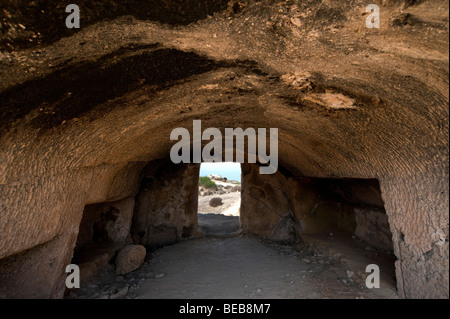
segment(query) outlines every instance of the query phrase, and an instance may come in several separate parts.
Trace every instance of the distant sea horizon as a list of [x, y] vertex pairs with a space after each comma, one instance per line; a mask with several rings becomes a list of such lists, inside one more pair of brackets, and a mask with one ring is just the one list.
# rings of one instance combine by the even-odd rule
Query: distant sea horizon
[[241, 170], [240, 163], [223, 162], [225, 163], [202, 163], [200, 170], [200, 176], [219, 175], [225, 177], [229, 180], [241, 181]]

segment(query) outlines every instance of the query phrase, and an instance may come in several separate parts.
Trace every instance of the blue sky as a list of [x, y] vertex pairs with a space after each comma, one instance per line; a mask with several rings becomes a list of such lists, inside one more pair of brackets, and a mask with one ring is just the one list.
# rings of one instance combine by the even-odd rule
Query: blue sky
[[219, 175], [223, 177], [227, 177], [227, 179], [241, 181], [241, 172], [240, 163], [224, 162], [226, 163], [202, 163], [200, 170], [200, 176], [207, 176], [213, 174]]

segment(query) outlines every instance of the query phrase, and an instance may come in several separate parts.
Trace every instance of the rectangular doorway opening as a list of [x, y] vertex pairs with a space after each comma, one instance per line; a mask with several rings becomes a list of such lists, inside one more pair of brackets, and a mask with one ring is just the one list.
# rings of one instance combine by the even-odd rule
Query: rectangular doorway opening
[[226, 163], [201, 163], [199, 178], [198, 219], [198, 231], [206, 235], [213, 236], [232, 236], [240, 233], [241, 178], [241, 168], [240, 163], [224, 162]]

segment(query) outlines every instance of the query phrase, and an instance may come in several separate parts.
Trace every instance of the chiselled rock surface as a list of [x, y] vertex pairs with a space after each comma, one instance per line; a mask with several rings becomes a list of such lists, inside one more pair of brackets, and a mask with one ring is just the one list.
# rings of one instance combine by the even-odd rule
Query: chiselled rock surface
[[121, 249], [118, 253], [115, 261], [116, 267], [115, 271], [117, 275], [124, 275], [137, 269], [143, 264], [146, 254], [146, 250], [144, 246], [140, 245], [129, 245]]
[[174, 243], [190, 236], [194, 235], [197, 225], [197, 211], [198, 189], [199, 165], [194, 164], [186, 166], [184, 165], [176, 165], [169, 162], [164, 162], [158, 161], [149, 164], [143, 172], [144, 176], [142, 180], [140, 192], [136, 198], [136, 202], [131, 232], [134, 242], [142, 245], [153, 246], [159, 246]]
[[[92, 6], [90, 1], [79, 1], [82, 19], [81, 29], [67, 29], [64, 24], [66, 15], [64, 5], [41, 1], [18, 0], [0, 3], [0, 46], [0, 297], [63, 297], [65, 266], [71, 262], [85, 205], [120, 201], [137, 195], [133, 218], [143, 228], [131, 233], [137, 243], [174, 241], [195, 232], [197, 182], [170, 175], [166, 187], [156, 178], [157, 172], [142, 174], [144, 167], [158, 160], [168, 162], [171, 147], [170, 132], [178, 126], [192, 131], [193, 120], [200, 119], [204, 128], [279, 128], [279, 170], [275, 183], [255, 181], [242, 184], [242, 195], [259, 199], [252, 203], [259, 205], [264, 221], [250, 211], [246, 223], [264, 234], [275, 230], [281, 239], [290, 239], [299, 226], [294, 221], [305, 217], [303, 226], [315, 232], [325, 225], [302, 212], [312, 210], [316, 204], [315, 189], [301, 188], [303, 177], [377, 179], [389, 224], [396, 261], [397, 284], [400, 298], [448, 298], [449, 278], [448, 210], [449, 206], [449, 101], [448, 0], [405, 1], [387, 0], [380, 3], [381, 23], [380, 29], [368, 29], [365, 23], [367, 2], [361, 0], [339, 1], [185, 1], [132, 1], [125, 7], [119, 1], [109, 0]], [[360, 200], [375, 207], [380, 203], [380, 198], [367, 196], [362, 192], [345, 200], [350, 203]], [[306, 200], [297, 206], [290, 203], [301, 195]], [[146, 203], [157, 204], [153, 213]]]

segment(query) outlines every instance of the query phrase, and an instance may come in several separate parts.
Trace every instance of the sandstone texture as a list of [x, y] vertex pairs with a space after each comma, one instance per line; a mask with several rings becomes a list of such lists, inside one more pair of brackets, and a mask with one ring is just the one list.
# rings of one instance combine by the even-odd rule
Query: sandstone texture
[[79, 1], [82, 19], [80, 29], [67, 29], [64, 23], [67, 13], [63, 2], [19, 0], [0, 3], [0, 298], [63, 298], [65, 290], [65, 267], [72, 262], [77, 242], [94, 242], [94, 230], [81, 225], [98, 225], [95, 239], [156, 247], [194, 236], [197, 226], [198, 177], [199, 163], [179, 165], [170, 162], [171, 133], [174, 128], [185, 128], [192, 133], [193, 120], [202, 120], [202, 128], [279, 128], [278, 171], [275, 175], [258, 175], [258, 164], [243, 164], [241, 230], [284, 242], [306, 241], [307, 235], [336, 229], [387, 247], [392, 240], [398, 295], [402, 298], [449, 298], [449, 3], [445, 0], [388, 0], [380, 2], [380, 29], [366, 28], [366, 1], [274, 1], [270, 0], [128, 1]]
[[194, 164], [190, 165], [177, 165], [170, 163], [159, 162], [155, 163], [150, 163], [144, 171], [140, 191], [136, 198], [136, 204], [134, 210], [133, 221], [131, 231], [131, 235], [135, 243], [148, 246], [159, 246], [174, 243], [184, 238], [187, 238], [195, 233], [197, 222], [198, 183], [199, 165]]
[[143, 264], [146, 254], [146, 250], [144, 246], [140, 245], [129, 245], [120, 250], [116, 258], [116, 269], [115, 271], [117, 275], [124, 275], [137, 269]]

